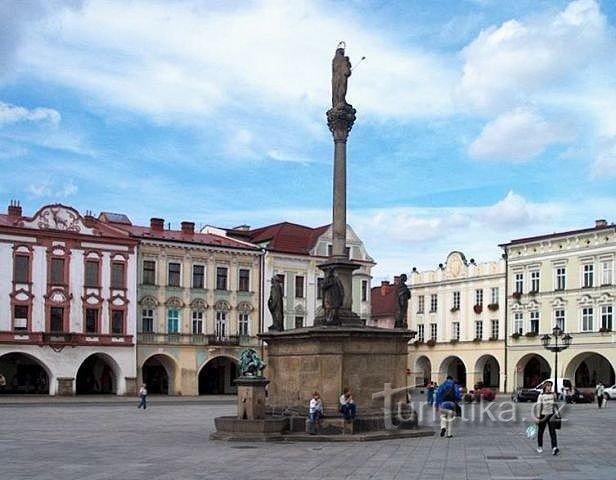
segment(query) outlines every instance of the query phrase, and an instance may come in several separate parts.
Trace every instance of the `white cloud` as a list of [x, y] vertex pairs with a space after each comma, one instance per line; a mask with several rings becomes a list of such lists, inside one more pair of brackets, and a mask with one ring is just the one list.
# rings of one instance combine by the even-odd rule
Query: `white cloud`
[[504, 199], [491, 206], [482, 209], [479, 216], [484, 222], [493, 226], [511, 228], [523, 226], [535, 222], [547, 222], [555, 213], [553, 205], [534, 205], [530, 203], [523, 197], [510, 190]]
[[524, 21], [510, 20], [497, 27], [493, 26], [484, 30], [461, 52], [464, 65], [458, 92], [462, 103], [483, 111], [494, 112], [517, 105], [545, 89], [565, 87], [569, 79], [583, 77], [587, 67], [595, 62], [609, 62], [608, 47], [610, 43], [606, 19], [595, 0], [577, 0], [570, 3], [565, 9], [550, 17], [536, 17]]
[[355, 63], [361, 55], [368, 58], [350, 79], [349, 101], [362, 105], [362, 111], [384, 118], [440, 115], [451, 110], [451, 90], [455, 80], [455, 70], [441, 57], [417, 50], [407, 51], [364, 29], [350, 11], [344, 23], [333, 17], [329, 6], [306, 1], [288, 2], [273, 0], [246, 5], [234, 11], [211, 8], [195, 1], [173, 3], [137, 1], [119, 3], [99, 1], [88, 2], [81, 10], [63, 10], [51, 21], [40, 22], [37, 28], [32, 28], [19, 52], [20, 68], [37, 76], [75, 88], [106, 107], [110, 104], [164, 121], [179, 118], [189, 122], [193, 116], [210, 116], [224, 108], [246, 108], [250, 105], [266, 110], [284, 107], [286, 117], [322, 114], [330, 98], [330, 67], [335, 46], [342, 37], [349, 47], [347, 52]]
[[37, 122], [40, 121], [47, 121], [53, 124], [58, 124], [61, 119], [61, 115], [56, 110], [47, 108], [40, 108], [29, 109], [25, 107], [8, 104], [0, 101], [0, 125], [25, 121]]
[[484, 126], [478, 138], [473, 141], [469, 147], [469, 155], [475, 159], [500, 160], [507, 160], [515, 162], [524, 162], [540, 154], [549, 146], [554, 143], [565, 142], [574, 138], [569, 128], [557, 123], [549, 123], [533, 110], [523, 108], [520, 108], [504, 113]]
[[591, 175], [595, 178], [599, 178], [603, 179], [610, 178], [616, 178], [616, 137], [601, 139], [598, 146], [598, 152], [594, 161], [591, 167]]

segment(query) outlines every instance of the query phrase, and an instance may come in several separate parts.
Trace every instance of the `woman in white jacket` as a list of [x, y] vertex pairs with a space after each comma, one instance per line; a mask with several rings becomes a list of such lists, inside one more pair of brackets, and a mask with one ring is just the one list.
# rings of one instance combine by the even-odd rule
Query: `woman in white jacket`
[[548, 427], [552, 448], [553, 455], [559, 455], [559, 450], [557, 440], [556, 428], [552, 419], [557, 412], [556, 403], [555, 405], [556, 396], [552, 391], [552, 382], [546, 382], [543, 389], [543, 393], [538, 396], [536, 405], [537, 413], [538, 434], [537, 437], [538, 442], [537, 453], [543, 453], [543, 436], [546, 426]]

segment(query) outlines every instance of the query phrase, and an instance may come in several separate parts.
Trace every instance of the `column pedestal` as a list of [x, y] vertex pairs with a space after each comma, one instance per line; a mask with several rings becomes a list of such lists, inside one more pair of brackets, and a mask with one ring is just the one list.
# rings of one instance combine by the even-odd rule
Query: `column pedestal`
[[244, 420], [259, 420], [265, 418], [265, 387], [270, 381], [263, 377], [239, 377], [234, 382], [238, 388], [237, 400], [238, 398], [237, 418]]

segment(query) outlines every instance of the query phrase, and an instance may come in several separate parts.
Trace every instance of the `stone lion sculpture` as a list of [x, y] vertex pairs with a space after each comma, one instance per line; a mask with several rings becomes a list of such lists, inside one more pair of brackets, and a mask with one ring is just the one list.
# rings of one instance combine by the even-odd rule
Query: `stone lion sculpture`
[[240, 376], [259, 377], [263, 376], [261, 371], [266, 368], [266, 364], [260, 359], [257, 353], [254, 349], [246, 349], [241, 352], [240, 357]]

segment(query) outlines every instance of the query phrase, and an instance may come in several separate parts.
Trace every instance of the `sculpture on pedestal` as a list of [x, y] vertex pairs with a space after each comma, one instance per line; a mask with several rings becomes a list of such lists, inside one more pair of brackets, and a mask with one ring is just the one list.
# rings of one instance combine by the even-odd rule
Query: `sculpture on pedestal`
[[283, 292], [281, 283], [278, 277], [274, 275], [271, 280], [271, 284], [270, 295], [268, 301], [268, 308], [270, 311], [272, 317], [273, 323], [269, 328], [270, 331], [284, 331], [283, 314]]
[[340, 280], [333, 269], [330, 269], [325, 277], [322, 285], [323, 299], [323, 307], [325, 314], [325, 325], [332, 325], [340, 323], [337, 317], [338, 312], [344, 301], [344, 288]]
[[409, 289], [406, 285], [407, 278], [406, 274], [401, 274], [399, 282], [397, 286], [397, 307], [395, 315], [395, 321], [394, 328], [408, 328], [407, 318], [408, 302], [411, 294]]
[[257, 353], [254, 349], [246, 349], [241, 352], [240, 357], [240, 376], [245, 377], [262, 377], [262, 370], [266, 368], [266, 364], [260, 359]]
[[336, 52], [332, 62], [332, 107], [335, 107], [339, 105], [347, 105], [346, 96], [348, 79], [351, 75], [352, 67], [348, 56], [345, 56], [344, 42], [340, 42], [336, 50]]

